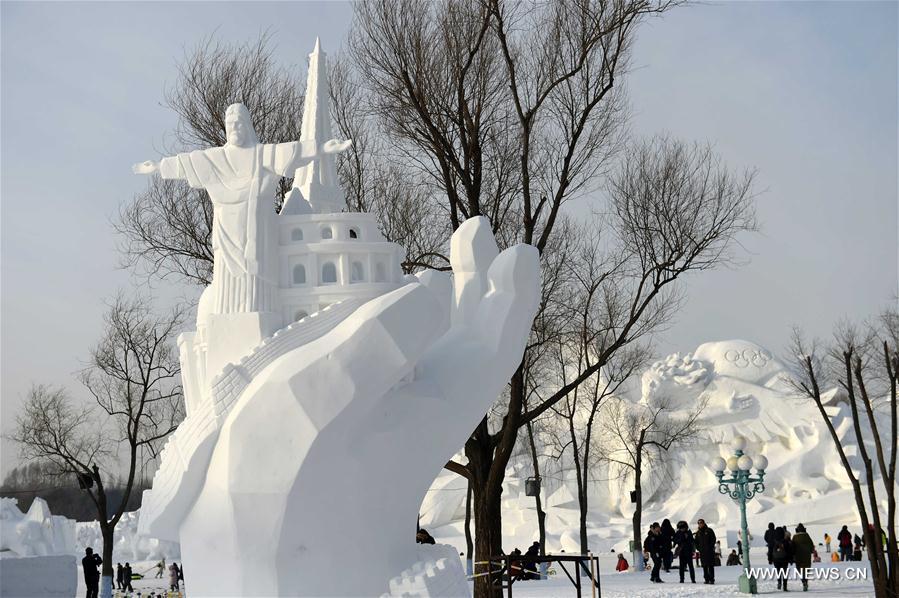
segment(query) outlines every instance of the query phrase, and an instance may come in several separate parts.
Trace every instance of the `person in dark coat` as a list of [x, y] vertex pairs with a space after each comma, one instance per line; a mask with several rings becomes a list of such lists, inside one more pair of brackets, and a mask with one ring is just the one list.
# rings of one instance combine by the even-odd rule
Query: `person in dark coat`
[[838, 534], [837, 538], [841, 559], [841, 561], [848, 561], [851, 559], [852, 549], [852, 534], [848, 531], [848, 527], [844, 525]]
[[657, 583], [662, 583], [659, 573], [662, 563], [662, 545], [660, 536], [661, 530], [659, 523], [653, 523], [650, 527], [648, 534], [644, 542], [644, 549], [649, 555], [653, 564], [651, 574], [650, 581]]
[[671, 565], [673, 560], [672, 544], [675, 531], [669, 519], [665, 518], [662, 523], [660, 535], [663, 564], [666, 573], [670, 572]]
[[777, 588], [788, 592], [787, 585], [787, 570], [789, 565], [793, 558], [792, 542], [786, 537], [786, 527], [780, 527], [775, 529], [775, 538], [774, 549], [772, 554], [773, 560], [773, 564], [776, 570], [777, 580]]
[[124, 572], [121, 563], [117, 563], [116, 576], [116, 589], [123, 589], [123, 576]]
[[125, 586], [122, 590], [129, 592], [133, 592], [132, 581], [133, 572], [129, 562], [126, 562], [123, 573], [123, 581]]
[[773, 556], [772, 556], [774, 544], [775, 526], [773, 522], [769, 522], [767, 531], [765, 531], [764, 538], [767, 548], [767, 556], [769, 565], [773, 564]]
[[800, 573], [804, 592], [808, 590], [808, 581], [806, 575], [807, 569], [811, 568], [812, 559], [812, 555], [815, 551], [814, 543], [804, 527], [801, 523], [796, 526], [796, 532], [792, 538], [793, 560]]
[[87, 598], [98, 598], [100, 574], [98, 567], [103, 562], [101, 557], [93, 552], [91, 547], [85, 548], [85, 556], [82, 560], [83, 572], [84, 577], [87, 588]]
[[434, 538], [424, 529], [422, 528], [417, 531], [416, 537], [416, 542], [420, 544], [429, 544], [433, 545], [436, 543]]
[[[525, 562], [524, 565], [526, 572], [525, 579], [536, 580], [541, 578], [538, 571], [538, 564], [534, 562]], [[533, 557], [535, 558], [540, 556], [540, 543], [535, 540], [525, 553], [525, 557]]]
[[680, 583], [684, 583], [685, 579], [685, 571], [688, 566], [689, 568], [691, 583], [696, 583], [695, 575], [695, 571], [692, 559], [695, 547], [693, 535], [686, 521], [680, 521], [677, 525], [677, 530], [674, 535], [673, 540], [675, 547], [675, 551], [679, 559], [679, 567]]
[[716, 554], [716, 544], [717, 540], [714, 531], [706, 525], [704, 519], [699, 519], [697, 523], [698, 528], [694, 535], [694, 539], [697, 549], [700, 554], [700, 559], [703, 569], [704, 583], [709, 584], [714, 584], [715, 580], [715, 573], [714, 569]]

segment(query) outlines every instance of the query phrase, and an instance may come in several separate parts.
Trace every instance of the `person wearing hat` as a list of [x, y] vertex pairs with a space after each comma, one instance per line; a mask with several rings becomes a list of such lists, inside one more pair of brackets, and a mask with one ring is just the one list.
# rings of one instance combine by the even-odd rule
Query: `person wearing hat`
[[661, 526], [656, 522], [650, 526], [648, 534], [644, 542], [644, 551], [648, 553], [651, 559], [653, 564], [651, 572], [650, 581], [657, 583], [663, 583], [660, 577], [660, 569], [663, 562], [663, 558], [662, 554], [663, 550], [661, 535]]
[[807, 570], [811, 567], [812, 555], [815, 549], [814, 543], [807, 532], [803, 524], [799, 523], [796, 527], [796, 532], [792, 538], [794, 563], [800, 574], [804, 591], [808, 591], [808, 582], [806, 574]]
[[695, 547], [693, 535], [686, 521], [683, 520], [678, 522], [676, 531], [673, 540], [676, 547], [675, 552], [679, 558], [679, 568], [680, 582], [684, 584], [685, 578], [685, 572], [688, 567], [691, 583], [696, 583], [695, 576], [695, 571], [692, 559]]
[[694, 542], [699, 553], [703, 571], [704, 583], [711, 585], [715, 583], [715, 549], [717, 541], [714, 531], [706, 525], [705, 520], [701, 518], [697, 520], [697, 529], [694, 535]]

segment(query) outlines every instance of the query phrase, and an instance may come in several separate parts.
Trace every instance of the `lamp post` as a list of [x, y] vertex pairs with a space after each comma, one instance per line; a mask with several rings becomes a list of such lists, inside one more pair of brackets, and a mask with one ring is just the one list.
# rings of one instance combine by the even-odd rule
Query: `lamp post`
[[[741, 518], [743, 565], [743, 572], [739, 579], [739, 591], [743, 593], [757, 594], [757, 582], [755, 577], [749, 577], [750, 560], [749, 551], [749, 538], [746, 511], [746, 502], [765, 489], [763, 481], [768, 463], [766, 458], [760, 454], [755, 460], [743, 453], [747, 442], [743, 436], [736, 436], [733, 443], [734, 453], [726, 461], [720, 457], [713, 459], [709, 466], [714, 471], [719, 483], [719, 492], [729, 496], [739, 503]], [[724, 474], [725, 467], [731, 472], [731, 478], [725, 478]], [[757, 475], [753, 477], [750, 470], [755, 466]]]

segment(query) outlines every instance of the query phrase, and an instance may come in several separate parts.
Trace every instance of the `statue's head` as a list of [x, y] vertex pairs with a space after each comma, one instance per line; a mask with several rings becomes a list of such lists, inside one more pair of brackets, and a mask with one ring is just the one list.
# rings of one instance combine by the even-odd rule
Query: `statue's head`
[[258, 143], [257, 137], [254, 129], [252, 123], [248, 109], [242, 103], [236, 103], [229, 106], [226, 111], [225, 120], [227, 144], [242, 147], [247, 147]]

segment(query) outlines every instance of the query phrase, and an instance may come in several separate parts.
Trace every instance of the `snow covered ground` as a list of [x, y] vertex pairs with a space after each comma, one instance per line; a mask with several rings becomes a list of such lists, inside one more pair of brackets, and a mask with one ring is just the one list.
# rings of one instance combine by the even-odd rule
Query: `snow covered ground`
[[[697, 583], [680, 584], [676, 567], [669, 573], [662, 572], [663, 584], [654, 584], [649, 581], [649, 572], [614, 573], [615, 555], [610, 553], [600, 556], [600, 595], [604, 598], [664, 598], [670, 596], [686, 597], [725, 596], [740, 595], [737, 589], [737, 578], [741, 571], [740, 567], [716, 567], [716, 584], [712, 586], [703, 585], [701, 569], [697, 570]], [[857, 563], [815, 563], [815, 569], [835, 568], [831, 579], [812, 581], [807, 595], [824, 598], [833, 598], [873, 596], [873, 587], [871, 581], [860, 581], [847, 579], [846, 569], [859, 567], [866, 570], [867, 560]], [[556, 573], [547, 580], [518, 582], [513, 587], [513, 596], [520, 598], [573, 598], [576, 594], [574, 587], [561, 569], [555, 565]], [[135, 592], [140, 592], [143, 598], [167, 589], [167, 573], [164, 579], [155, 579], [154, 561], [132, 563], [135, 572], [148, 571], [145, 579], [133, 582]], [[774, 581], [759, 581], [759, 594], [780, 594]], [[751, 557], [756, 563], [765, 563], [765, 549], [753, 549]], [[583, 579], [582, 596], [586, 598], [592, 596], [588, 581]], [[80, 569], [78, 597], [87, 595]], [[789, 584], [790, 592], [801, 591], [801, 582], [791, 580]], [[189, 562], [186, 566], [186, 584], [184, 596], [189, 598]]]

